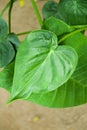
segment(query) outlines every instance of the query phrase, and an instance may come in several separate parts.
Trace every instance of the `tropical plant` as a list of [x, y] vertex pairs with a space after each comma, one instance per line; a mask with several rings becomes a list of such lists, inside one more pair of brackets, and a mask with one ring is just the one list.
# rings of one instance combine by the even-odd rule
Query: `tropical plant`
[[[87, 102], [87, 56], [86, 58], [87, 52], [87, 38], [84, 34], [84, 32], [87, 28], [87, 0], [61, 0], [60, 2], [50, 1], [46, 2], [42, 9], [43, 21], [41, 17], [35, 0], [29, 0], [31, 2], [39, 23], [41, 27], [41, 29], [33, 31], [25, 32], [19, 34], [23, 35], [27, 33], [27, 37], [21, 42], [19, 39], [17, 34], [11, 32], [11, 16], [12, 8], [14, 4], [17, 0], [10, 0], [0, 13], [0, 87], [4, 88], [10, 93], [10, 97], [8, 103], [18, 99], [22, 99], [45, 106], [55, 108], [60, 108], [71, 107], [83, 104]], [[4, 18], [3, 20], [3, 15], [6, 9], [8, 9], [8, 26]], [[24, 1], [23, 0], [19, 1], [22, 7], [24, 5]]]

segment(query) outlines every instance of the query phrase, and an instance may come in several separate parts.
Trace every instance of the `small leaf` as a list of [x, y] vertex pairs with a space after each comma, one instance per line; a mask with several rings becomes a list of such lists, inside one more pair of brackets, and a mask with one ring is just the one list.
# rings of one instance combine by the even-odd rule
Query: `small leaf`
[[1, 17], [0, 20], [0, 68], [2, 68], [9, 64], [14, 58], [15, 56], [15, 51], [13, 47], [7, 39], [8, 32], [8, 28], [6, 23]]
[[11, 33], [10, 33], [7, 38], [9, 42], [13, 45], [16, 51], [17, 51], [18, 48], [20, 44], [20, 42], [17, 36], [15, 35], [17, 34]]
[[6, 66], [7, 65], [13, 60], [15, 56], [15, 52], [13, 46], [9, 43], [10, 42], [6, 40], [8, 39], [3, 39], [1, 40], [0, 38], [0, 66], [1, 68]]
[[36, 93], [41, 92], [45, 93], [54, 90], [59, 87], [63, 84], [70, 78], [76, 67], [77, 63], [78, 57], [74, 49], [70, 47], [66, 46], [58, 46], [57, 39], [56, 35], [54, 33], [44, 30], [40, 30], [32, 32], [29, 35], [23, 42], [18, 50], [17, 57], [16, 55], [15, 71], [12, 90], [11, 96], [11, 100], [13, 100], [19, 98], [24, 98], [26, 99], [32, 92]]
[[45, 2], [47, 3], [43, 6], [42, 11], [44, 18], [45, 19], [49, 18], [51, 16], [55, 16], [55, 15], [57, 12], [57, 2], [51, 1], [47, 1], [49, 2]]
[[54, 17], [51, 17], [49, 18], [44, 21], [43, 28], [50, 31], [54, 32], [57, 36], [62, 35], [66, 33], [68, 33], [75, 30], [74, 27], [72, 27], [60, 20]]
[[8, 28], [6, 23], [1, 17], [0, 20], [0, 39], [7, 36], [8, 32]]
[[11, 92], [13, 80], [14, 70], [14, 62], [11, 63], [4, 68], [0, 73], [0, 87], [4, 88], [5, 89], [9, 92]]

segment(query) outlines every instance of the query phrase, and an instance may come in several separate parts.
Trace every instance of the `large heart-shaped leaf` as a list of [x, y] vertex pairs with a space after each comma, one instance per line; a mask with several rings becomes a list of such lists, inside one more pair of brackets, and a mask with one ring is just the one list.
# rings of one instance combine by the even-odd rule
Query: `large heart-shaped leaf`
[[26, 100], [36, 103], [37, 103], [44, 106], [55, 108], [59, 108], [70, 107], [80, 105], [86, 103], [87, 103], [87, 36], [86, 38], [83, 34], [79, 33], [77, 34], [75, 34], [66, 39], [63, 43], [64, 44], [71, 46], [75, 49], [78, 54], [78, 64], [76, 69], [74, 73], [70, 78], [65, 84], [58, 88], [53, 91], [46, 93], [42, 93], [44, 94], [40, 93], [36, 94], [37, 93], [32, 93]]
[[7, 39], [0, 39], [0, 66], [1, 68], [6, 66], [8, 64], [14, 59], [15, 53], [14, 48], [13, 47]]
[[9, 92], [11, 92], [13, 80], [14, 70], [14, 62], [11, 63], [4, 68], [0, 73], [0, 87], [4, 88], [5, 89]]
[[63, 35], [63, 34], [71, 32], [75, 30], [75, 27], [70, 26], [62, 21], [54, 17], [51, 17], [49, 18], [44, 21], [43, 28], [50, 31], [54, 32], [57, 36]]
[[31, 32], [28, 37], [24, 40], [22, 44], [21, 44], [17, 54], [15, 66], [15, 72], [14, 76], [12, 92], [11, 96], [11, 100], [24, 97], [24, 94], [26, 99], [32, 92], [36, 93], [40, 92], [45, 93], [54, 90], [59, 87], [63, 84], [70, 78], [76, 67], [77, 63], [78, 57], [74, 49], [70, 47], [66, 46], [58, 46], [57, 39], [56, 35], [54, 33], [44, 30], [39, 30], [37, 31]]

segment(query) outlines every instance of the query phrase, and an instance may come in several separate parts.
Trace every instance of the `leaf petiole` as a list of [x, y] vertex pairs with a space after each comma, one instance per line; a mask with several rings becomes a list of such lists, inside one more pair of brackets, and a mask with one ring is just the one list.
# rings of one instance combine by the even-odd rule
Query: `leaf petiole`
[[35, 0], [31, 0], [31, 3], [37, 17], [38, 21], [40, 25], [41, 27], [42, 25], [42, 19], [40, 13], [36, 4]]
[[[11, 1], [9, 1], [6, 5], [1, 11], [0, 13], [0, 17], [2, 17], [4, 13], [9, 7], [11, 3]], [[14, 2], [16, 1], [18, 0], [14, 0]]]
[[10, 5], [8, 13], [8, 19], [9, 29], [9, 33], [11, 33], [11, 16], [13, 4], [15, 1], [16, 0], [10, 0]]
[[58, 44], [59, 44], [69, 37], [77, 33], [82, 31], [87, 30], [87, 26], [86, 26], [82, 28], [81, 28], [70, 33], [64, 36], [59, 40]]
[[0, 17], [2, 17], [4, 13], [8, 8], [10, 5], [10, 0], [2, 10], [0, 14]]
[[17, 34], [17, 36], [20, 36], [25, 35], [30, 33], [32, 31], [25, 31], [27, 32], [22, 32]]

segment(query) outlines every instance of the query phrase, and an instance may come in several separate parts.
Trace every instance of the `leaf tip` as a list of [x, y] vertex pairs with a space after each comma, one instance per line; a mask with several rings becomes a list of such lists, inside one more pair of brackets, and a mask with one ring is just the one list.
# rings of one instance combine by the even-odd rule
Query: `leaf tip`
[[15, 98], [10, 97], [7, 101], [6, 104], [10, 104], [11, 103], [15, 100], [17, 99]]

